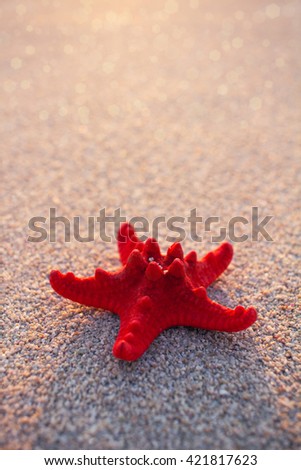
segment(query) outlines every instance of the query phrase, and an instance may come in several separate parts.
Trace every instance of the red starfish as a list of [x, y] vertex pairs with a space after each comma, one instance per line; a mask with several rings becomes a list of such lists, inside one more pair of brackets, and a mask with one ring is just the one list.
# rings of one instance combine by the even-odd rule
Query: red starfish
[[150, 238], [145, 242], [139, 241], [131, 225], [123, 224], [118, 234], [118, 245], [122, 266], [117, 272], [109, 273], [100, 268], [96, 269], [95, 276], [87, 278], [78, 278], [72, 273], [63, 274], [57, 270], [50, 273], [50, 283], [57, 293], [73, 301], [89, 306], [106, 309], [117, 313], [120, 318], [120, 329], [113, 348], [113, 354], [118, 358], [130, 361], [138, 359], [148, 348], [154, 339], [165, 329], [179, 325], [219, 331], [234, 332], [246, 329], [256, 321], [257, 313], [253, 307], [245, 308], [238, 306], [233, 310], [218, 304], [208, 298], [206, 288], [222, 274], [232, 260], [233, 252], [231, 244], [226, 242], [199, 260], [195, 251], [191, 251], [184, 259], [181, 243], [174, 243], [168, 250], [166, 256], [162, 255], [157, 241]]

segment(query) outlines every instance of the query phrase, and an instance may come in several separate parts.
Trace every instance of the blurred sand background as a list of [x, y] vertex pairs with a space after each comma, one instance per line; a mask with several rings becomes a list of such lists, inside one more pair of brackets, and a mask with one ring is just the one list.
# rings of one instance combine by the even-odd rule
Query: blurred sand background
[[[3, 0], [0, 5], [1, 45], [0, 120], [3, 194], [1, 201], [5, 297], [2, 338], [0, 424], [1, 447], [19, 449], [136, 449], [232, 449], [291, 449], [300, 447], [300, 255], [300, 196], [301, 174], [300, 130], [300, 39], [301, 1], [280, 0], [224, 1], [198, 0], [174, 1]], [[237, 214], [250, 218], [251, 206], [258, 206], [262, 216], [274, 215], [268, 227], [274, 241], [236, 243], [233, 264], [209, 292], [214, 299], [231, 307], [255, 305], [260, 315], [257, 323], [244, 333], [226, 334], [179, 328], [164, 332], [141, 359], [133, 364], [119, 361], [110, 354], [118, 328], [118, 318], [111, 313], [86, 308], [58, 297], [49, 286], [48, 275], [51, 269], [73, 270], [78, 276], [91, 275], [99, 265], [111, 271], [119, 266], [115, 242], [65, 243], [61, 235], [55, 243], [28, 243], [28, 220], [35, 216], [48, 217], [50, 206], [66, 217], [81, 216], [83, 220], [105, 207], [110, 215], [118, 206], [128, 218], [138, 215], [151, 219], [157, 216], [187, 216], [194, 206], [203, 217], [219, 215], [224, 223]], [[207, 236], [202, 244], [185, 239], [184, 250], [197, 249], [200, 255], [215, 247]], [[164, 226], [158, 238], [164, 249], [168, 247]]]

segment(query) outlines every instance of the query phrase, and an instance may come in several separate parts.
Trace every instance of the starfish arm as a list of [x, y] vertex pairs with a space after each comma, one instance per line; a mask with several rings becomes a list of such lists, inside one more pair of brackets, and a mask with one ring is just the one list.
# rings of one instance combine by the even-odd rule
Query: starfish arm
[[224, 242], [216, 249], [212, 251], [205, 255], [202, 259], [198, 261], [196, 267], [198, 280], [200, 285], [207, 287], [211, 284], [223, 273], [230, 263], [232, 259], [233, 255], [233, 248], [231, 244], [227, 242]]
[[71, 272], [63, 274], [59, 271], [52, 271], [49, 278], [51, 286], [58, 294], [75, 302], [88, 306], [110, 310], [114, 310], [115, 306], [114, 297], [114, 290], [119, 287], [114, 275], [106, 272], [101, 269], [97, 269], [95, 272], [95, 276], [87, 278], [78, 278]]
[[114, 356], [120, 359], [131, 361], [137, 360], [149, 347], [155, 338], [165, 329], [162, 325], [155, 321], [154, 316], [155, 310], [149, 297], [144, 295], [126, 314], [120, 314], [120, 329], [113, 348], [113, 352]]
[[133, 227], [129, 223], [125, 223], [121, 225], [121, 226], [117, 236], [118, 247], [121, 263], [125, 265], [132, 251], [138, 248], [140, 252], [144, 244], [140, 242], [136, 235]]
[[204, 329], [228, 332], [236, 332], [246, 329], [256, 321], [257, 317], [257, 313], [254, 307], [245, 308], [241, 306], [237, 306], [234, 310], [221, 305], [211, 300], [207, 295], [204, 287], [199, 287], [201, 288], [194, 289], [186, 299], [186, 309], [184, 305], [182, 312], [179, 311], [178, 315], [174, 316], [173, 317], [174, 324], [199, 328]]

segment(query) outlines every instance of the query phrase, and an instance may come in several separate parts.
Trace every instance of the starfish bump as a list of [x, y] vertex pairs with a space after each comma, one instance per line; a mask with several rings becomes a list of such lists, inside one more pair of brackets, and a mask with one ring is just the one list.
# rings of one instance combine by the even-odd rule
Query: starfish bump
[[144, 242], [139, 241], [131, 224], [124, 223], [120, 228], [117, 239], [122, 267], [115, 272], [109, 273], [100, 268], [96, 269], [94, 276], [86, 278], [78, 278], [72, 273], [63, 274], [54, 270], [50, 274], [50, 283], [54, 290], [63, 297], [87, 306], [106, 309], [117, 313], [120, 318], [120, 329], [113, 348], [113, 354], [118, 358], [130, 361], [136, 360], [145, 352], [156, 337], [165, 329], [179, 325], [212, 330], [235, 332], [246, 329], [256, 321], [257, 314], [253, 306], [246, 309], [240, 305], [232, 310], [213, 301], [207, 295], [206, 288], [220, 276], [230, 263], [233, 255], [233, 249], [231, 243], [225, 242], [198, 261], [196, 251], [192, 251], [184, 257], [181, 243], [174, 243], [168, 250], [166, 256], [162, 255], [157, 241], [151, 238]]

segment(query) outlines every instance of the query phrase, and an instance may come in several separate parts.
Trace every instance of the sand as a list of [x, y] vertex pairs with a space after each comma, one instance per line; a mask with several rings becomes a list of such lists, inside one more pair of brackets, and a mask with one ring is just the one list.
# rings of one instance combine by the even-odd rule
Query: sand
[[[57, 1], [11, 0], [0, 5], [1, 39], [1, 148], [3, 192], [1, 208], [3, 226], [1, 248], [4, 264], [4, 312], [1, 316], [2, 336], [0, 428], [2, 449], [300, 449], [300, 262], [301, 256], [300, 47], [300, 27], [301, 5], [299, 1], [176, 1]], [[57, 296], [48, 283], [50, 269], [72, 270], [79, 276], [92, 275], [98, 265], [112, 271], [120, 266], [115, 242], [105, 243], [96, 236], [94, 242], [80, 243], [73, 238], [66, 244], [60, 232], [55, 242], [29, 243], [28, 220], [37, 216], [48, 218], [51, 206], [68, 219], [80, 215], [84, 227], [88, 216], [96, 216], [103, 207], [110, 216], [117, 207], [127, 217], [187, 216], [193, 207], [201, 217], [220, 216], [221, 222], [213, 227], [214, 234], [234, 216], [243, 216], [250, 222], [236, 233], [250, 232], [251, 207], [259, 207], [260, 218], [273, 215], [267, 227], [273, 241], [247, 239], [244, 243], [234, 242], [235, 261], [208, 292], [212, 298], [230, 307], [255, 305], [259, 313], [258, 322], [244, 332], [229, 334], [178, 327], [162, 333], [139, 361], [130, 364], [113, 358], [111, 351], [118, 329], [118, 317], [111, 313], [78, 305]], [[196, 249], [200, 256], [216, 246], [207, 232], [198, 244], [188, 234], [183, 243], [184, 250]], [[166, 250], [168, 229], [162, 224], [158, 233], [161, 246]]]

